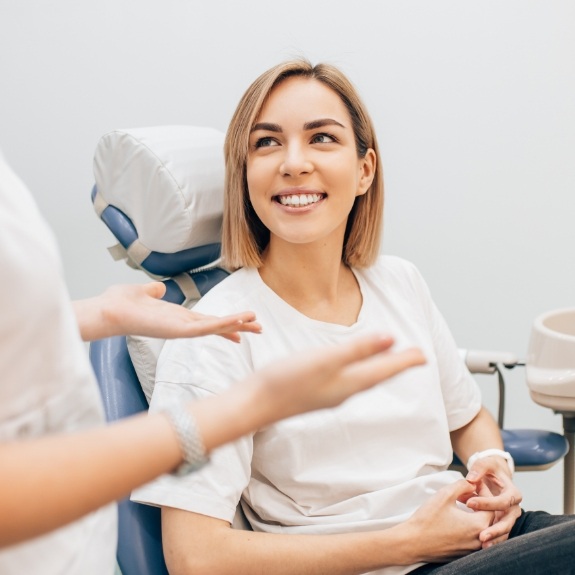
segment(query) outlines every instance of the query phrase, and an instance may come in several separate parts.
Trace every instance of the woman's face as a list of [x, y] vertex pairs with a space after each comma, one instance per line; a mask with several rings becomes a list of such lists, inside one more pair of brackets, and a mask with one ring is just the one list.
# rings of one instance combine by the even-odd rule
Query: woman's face
[[247, 164], [247, 181], [250, 199], [255, 211], [263, 223], [270, 231], [270, 245], [279, 240], [301, 244], [325, 240], [330, 236], [342, 244], [348, 216], [357, 196], [365, 193], [372, 181], [375, 168], [375, 153], [370, 149], [364, 158], [358, 158], [351, 118], [340, 97], [326, 85], [314, 79], [294, 77], [285, 80], [273, 89], [250, 134]]

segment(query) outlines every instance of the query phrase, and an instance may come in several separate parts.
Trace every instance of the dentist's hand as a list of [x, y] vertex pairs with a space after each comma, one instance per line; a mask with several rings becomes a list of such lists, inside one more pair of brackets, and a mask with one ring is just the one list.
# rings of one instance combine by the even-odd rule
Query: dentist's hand
[[[300, 352], [272, 362], [248, 376], [244, 381], [233, 386], [221, 395], [216, 395], [191, 404], [191, 409], [202, 432], [207, 450], [282, 419], [313, 410], [337, 406], [352, 395], [379, 384], [385, 385], [385, 381], [404, 370], [426, 363], [421, 351], [417, 349], [408, 349], [401, 351], [389, 350], [393, 343], [393, 338], [375, 334], [352, 338], [343, 344], [320, 347]], [[221, 424], [222, 419], [226, 421], [226, 426]]]
[[257, 323], [253, 312], [244, 312], [225, 317], [207, 316], [181, 306], [160, 300], [166, 289], [162, 282], [150, 282], [146, 284], [122, 285], [114, 285], [98, 296], [73, 302], [82, 338], [87, 341], [115, 335], [136, 335], [163, 338], [186, 338], [215, 334], [235, 342], [239, 341], [241, 332], [259, 333], [262, 327]]
[[274, 416], [277, 419], [317, 409], [336, 406], [353, 394], [367, 389], [393, 376], [406, 369], [425, 363], [425, 358], [419, 349], [410, 349], [399, 351], [390, 350], [393, 343], [393, 338], [374, 334], [355, 338], [343, 344], [314, 350], [273, 363], [253, 375], [265, 396], [262, 400], [262, 405], [273, 406]]

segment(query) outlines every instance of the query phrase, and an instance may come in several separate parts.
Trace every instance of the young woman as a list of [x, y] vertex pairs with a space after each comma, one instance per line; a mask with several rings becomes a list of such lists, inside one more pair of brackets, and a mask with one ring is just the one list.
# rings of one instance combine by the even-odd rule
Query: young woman
[[[261, 75], [243, 96], [228, 129], [225, 151], [227, 172], [223, 246], [227, 265], [238, 270], [203, 298], [197, 309], [203, 313], [254, 309], [265, 332], [259, 339], [248, 334], [231, 352], [213, 338], [168, 343], [160, 359], [152, 407], [157, 410], [178, 398], [200, 398], [224, 392], [236, 380], [286, 352], [296, 355], [316, 344], [342, 343], [359, 334], [382, 328], [394, 336], [397, 349], [419, 346], [427, 358], [426, 365], [408, 371], [332, 409], [293, 418], [264, 429], [214, 453], [211, 464], [193, 478], [163, 480], [134, 494], [136, 500], [163, 506], [163, 536], [168, 566], [173, 575], [204, 573], [336, 574], [429, 572], [447, 573], [540, 573], [553, 553], [554, 567], [566, 573], [575, 559], [575, 522], [542, 514], [521, 514], [521, 494], [512, 484], [512, 462], [503, 447], [496, 423], [482, 407], [478, 388], [459, 358], [457, 348], [422, 279], [414, 266], [398, 258], [378, 255], [383, 203], [383, 184], [376, 139], [371, 120], [350, 82], [334, 67], [298, 61], [282, 64]], [[239, 500], [254, 532], [230, 529]], [[449, 469], [453, 450], [469, 465], [467, 480]]]
[[61, 275], [56, 244], [27, 190], [0, 157], [0, 268], [2, 272], [0, 330], [0, 574], [54, 575], [59, 574], [112, 575], [117, 536], [115, 509], [109, 503], [162, 473], [189, 471], [203, 461], [206, 454], [219, 445], [281, 418], [301, 412], [337, 404], [352, 394], [423, 360], [420, 352], [385, 353], [392, 339], [374, 335], [358, 338], [349, 346], [309, 352], [306, 357], [294, 358], [251, 375], [227, 393], [192, 405], [180, 403], [150, 417], [139, 416], [105, 427], [100, 398], [82, 341], [125, 333], [165, 337], [194, 337], [213, 333], [238, 342], [240, 332], [259, 333], [253, 312], [242, 312], [223, 318], [206, 316], [159, 300], [165, 288], [158, 282], [139, 286], [113, 286], [97, 297], [70, 304]]

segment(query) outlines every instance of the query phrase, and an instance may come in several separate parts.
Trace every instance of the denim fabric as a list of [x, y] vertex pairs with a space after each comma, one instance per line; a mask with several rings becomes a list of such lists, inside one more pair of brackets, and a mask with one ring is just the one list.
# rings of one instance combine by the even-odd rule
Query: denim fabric
[[465, 557], [446, 564], [427, 564], [412, 571], [410, 575], [540, 575], [544, 574], [563, 575], [575, 575], [575, 515], [551, 515], [545, 512], [524, 512], [516, 522], [507, 541], [473, 553]]

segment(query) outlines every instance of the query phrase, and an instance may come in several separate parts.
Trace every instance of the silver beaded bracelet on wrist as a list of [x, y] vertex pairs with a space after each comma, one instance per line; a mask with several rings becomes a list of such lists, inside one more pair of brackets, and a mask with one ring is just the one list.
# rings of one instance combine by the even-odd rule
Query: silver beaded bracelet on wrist
[[182, 476], [197, 470], [204, 466], [209, 460], [206, 454], [206, 450], [195, 420], [189, 409], [183, 406], [173, 406], [163, 411], [168, 418], [178, 438], [183, 457], [183, 461], [172, 473], [173, 475]]

